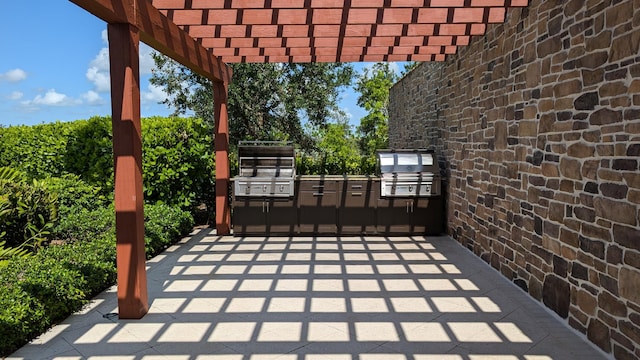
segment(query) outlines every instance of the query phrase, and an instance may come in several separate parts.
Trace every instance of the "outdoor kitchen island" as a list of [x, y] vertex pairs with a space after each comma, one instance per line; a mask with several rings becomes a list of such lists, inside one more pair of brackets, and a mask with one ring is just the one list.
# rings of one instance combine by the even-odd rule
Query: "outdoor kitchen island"
[[[412, 150], [387, 151], [379, 153], [381, 176], [343, 175], [314, 175], [288, 176], [296, 171], [288, 168], [290, 155], [286, 150], [283, 159], [272, 159], [275, 152], [259, 149], [259, 153], [271, 154], [268, 161], [255, 156], [244, 164], [274, 164], [268, 172], [265, 165], [259, 169], [243, 169], [240, 161], [240, 172], [245, 175], [233, 178], [232, 227], [235, 236], [250, 235], [435, 235], [443, 234], [445, 221], [444, 198], [441, 193], [441, 180], [437, 160], [433, 154]], [[245, 174], [270, 174], [260, 177]]]
[[408, 235], [412, 234], [429, 235], [438, 235], [444, 232], [444, 200], [442, 196], [426, 197], [380, 197], [380, 178], [371, 176], [342, 176], [326, 175], [324, 176], [297, 176], [294, 182], [294, 196], [290, 198], [258, 198], [234, 196], [232, 203], [233, 208], [232, 223], [234, 235]]

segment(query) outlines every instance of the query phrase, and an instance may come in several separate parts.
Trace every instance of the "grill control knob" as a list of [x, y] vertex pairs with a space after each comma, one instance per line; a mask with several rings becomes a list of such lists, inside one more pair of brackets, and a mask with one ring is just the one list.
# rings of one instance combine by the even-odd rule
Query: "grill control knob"
[[284, 185], [280, 185], [280, 192], [283, 192], [284, 190]]
[[267, 190], [267, 185], [263, 185], [263, 192], [266, 192]]
[[413, 191], [413, 186], [411, 185], [410, 184], [408, 189], [410, 193], [411, 192]]

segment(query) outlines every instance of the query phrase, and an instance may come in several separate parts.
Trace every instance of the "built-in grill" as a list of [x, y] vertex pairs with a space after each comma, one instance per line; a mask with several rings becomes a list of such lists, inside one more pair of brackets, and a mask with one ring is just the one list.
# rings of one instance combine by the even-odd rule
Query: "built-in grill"
[[382, 197], [424, 197], [439, 196], [441, 190], [440, 171], [437, 157], [433, 151], [419, 149], [415, 150], [379, 150], [377, 153], [381, 182], [380, 189]]
[[238, 149], [239, 175], [234, 179], [234, 197], [294, 197], [295, 162], [295, 153], [294, 146], [288, 142], [250, 141], [239, 142]]

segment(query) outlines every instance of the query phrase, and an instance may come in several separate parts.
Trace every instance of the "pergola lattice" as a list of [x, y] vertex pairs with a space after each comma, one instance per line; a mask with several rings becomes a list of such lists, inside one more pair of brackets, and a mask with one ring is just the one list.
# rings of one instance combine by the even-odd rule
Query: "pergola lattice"
[[246, 62], [366, 62], [389, 61], [442, 61], [446, 55], [455, 53], [458, 46], [468, 45], [471, 36], [484, 34], [489, 23], [503, 23], [508, 7], [528, 6], [528, 0], [70, 0], [108, 23], [114, 160], [119, 318], [142, 318], [149, 309], [145, 265], [139, 70], [139, 41], [143, 42], [188, 67], [195, 72], [212, 80], [215, 110], [216, 206], [216, 234], [223, 235], [230, 233], [229, 183], [227, 94], [233, 72], [225, 63]]
[[504, 22], [507, 7], [528, 5], [526, 0], [225, 0], [153, 0], [152, 4], [203, 46], [227, 63], [246, 62], [366, 62], [389, 61], [433, 61], [444, 60], [446, 54], [454, 54], [458, 46], [467, 45], [471, 36], [485, 34], [487, 24]]

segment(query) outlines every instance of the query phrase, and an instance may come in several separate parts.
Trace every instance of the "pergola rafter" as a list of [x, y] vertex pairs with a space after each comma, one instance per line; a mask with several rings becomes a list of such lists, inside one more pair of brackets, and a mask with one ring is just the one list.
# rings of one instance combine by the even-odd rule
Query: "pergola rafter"
[[469, 43], [471, 36], [484, 34], [488, 24], [503, 22], [508, 7], [528, 6], [528, 0], [69, 0], [108, 23], [110, 58], [114, 161], [119, 318], [141, 318], [148, 312], [148, 303], [145, 265], [139, 70], [139, 42], [143, 41], [152, 47], [212, 81], [215, 108], [216, 206], [216, 229], [219, 236], [230, 233], [228, 136], [227, 95], [232, 72], [225, 62], [356, 62], [399, 61], [440, 61]]
[[487, 24], [503, 22], [508, 7], [527, 6], [529, 0], [151, 0], [154, 6], [214, 54], [227, 63], [245, 62], [338, 62], [417, 61], [443, 61], [446, 55], [455, 53], [458, 47], [468, 44], [471, 36], [485, 34]]

